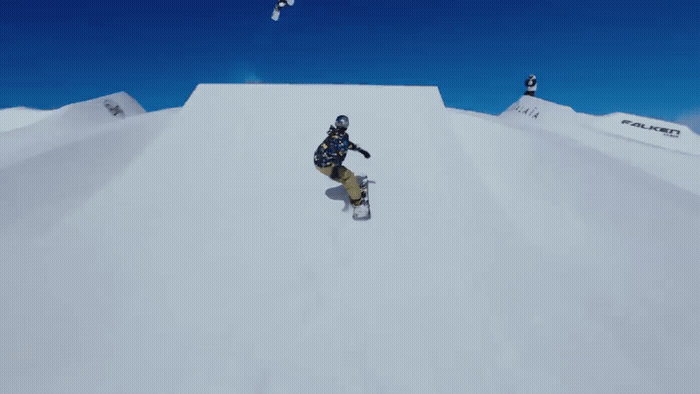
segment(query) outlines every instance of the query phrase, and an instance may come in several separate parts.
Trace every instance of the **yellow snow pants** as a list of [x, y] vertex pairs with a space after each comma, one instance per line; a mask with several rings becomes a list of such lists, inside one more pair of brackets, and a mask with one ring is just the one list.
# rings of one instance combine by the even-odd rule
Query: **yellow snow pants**
[[[361, 190], [357, 180], [353, 172], [341, 165], [337, 170], [338, 178], [330, 178], [335, 181], [341, 183], [346, 189], [350, 198], [351, 203], [355, 206], [361, 202]], [[330, 177], [334, 166], [328, 166], [326, 167], [315, 167], [323, 174]]]

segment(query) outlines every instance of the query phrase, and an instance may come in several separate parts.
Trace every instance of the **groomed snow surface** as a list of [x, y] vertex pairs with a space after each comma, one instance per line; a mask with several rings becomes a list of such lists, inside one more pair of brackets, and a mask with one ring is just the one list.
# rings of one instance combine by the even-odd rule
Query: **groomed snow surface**
[[[445, 108], [437, 88], [340, 85], [245, 85], [199, 85], [184, 107], [147, 113], [125, 92], [38, 114], [26, 109], [0, 110], [0, 393], [357, 393], [621, 393], [700, 392], [700, 144], [695, 134], [676, 125], [621, 113], [596, 118], [538, 98], [524, 97], [498, 117]], [[350, 138], [373, 155], [369, 160], [352, 151], [344, 164], [355, 172], [369, 174], [372, 220], [353, 222], [344, 189], [314, 169], [312, 156], [330, 124], [340, 113], [350, 116]], [[124, 110], [116, 117], [103, 105], [108, 100]]]

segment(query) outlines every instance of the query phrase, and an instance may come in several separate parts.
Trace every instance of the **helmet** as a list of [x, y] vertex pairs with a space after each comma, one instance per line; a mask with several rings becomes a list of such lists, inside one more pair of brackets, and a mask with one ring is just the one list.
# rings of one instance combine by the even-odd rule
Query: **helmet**
[[535, 79], [536, 78], [534, 74], [530, 74], [529, 77], [530, 78]]
[[344, 115], [341, 115], [336, 118], [334, 126], [335, 125], [336, 128], [343, 129], [347, 129], [349, 125], [349, 121], [348, 117]]

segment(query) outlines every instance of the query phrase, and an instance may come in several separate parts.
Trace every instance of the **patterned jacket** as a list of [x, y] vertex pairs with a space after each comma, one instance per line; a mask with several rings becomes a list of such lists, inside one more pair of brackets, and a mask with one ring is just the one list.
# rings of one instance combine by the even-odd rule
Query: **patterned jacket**
[[348, 150], [357, 150], [358, 146], [350, 141], [347, 133], [344, 130], [336, 129], [332, 125], [328, 132], [328, 136], [318, 147], [314, 155], [314, 164], [319, 167], [336, 166], [341, 165], [346, 156]]

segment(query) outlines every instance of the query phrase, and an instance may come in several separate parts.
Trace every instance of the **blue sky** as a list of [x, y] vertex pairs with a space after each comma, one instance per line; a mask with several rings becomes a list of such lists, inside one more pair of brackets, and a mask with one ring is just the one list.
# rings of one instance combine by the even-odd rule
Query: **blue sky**
[[700, 2], [696, 1], [597, 1], [461, 1], [301, 0], [283, 12], [278, 23], [269, 19], [275, 0], [178, 2], [174, 1], [120, 2], [3, 0], [0, 16], [0, 108], [16, 106], [51, 108], [124, 90], [150, 111], [182, 105], [198, 83], [236, 83], [256, 81], [274, 83], [348, 83], [438, 85], [447, 106], [494, 114], [502, 112], [524, 92], [524, 79], [530, 72], [538, 75], [538, 96], [590, 114], [625, 112], [669, 120], [694, 119], [700, 111]]

